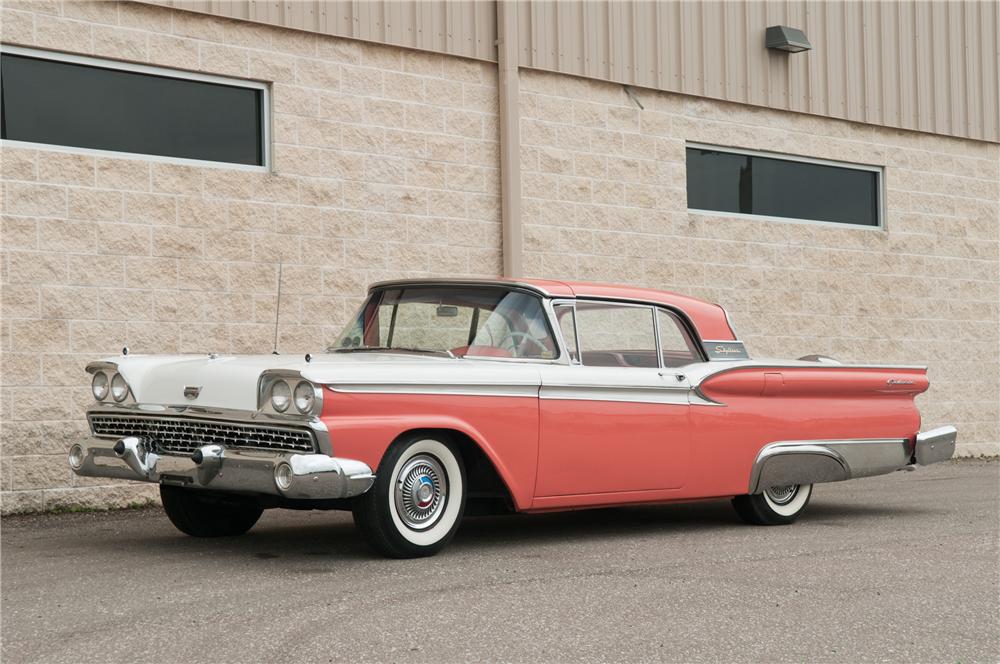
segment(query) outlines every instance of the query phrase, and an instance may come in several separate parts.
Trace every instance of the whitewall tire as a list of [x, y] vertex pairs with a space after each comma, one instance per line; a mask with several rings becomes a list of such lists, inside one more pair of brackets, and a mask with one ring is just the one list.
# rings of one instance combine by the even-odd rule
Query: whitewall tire
[[804, 510], [810, 500], [813, 484], [804, 485], [791, 485], [780, 487], [769, 487], [759, 494], [740, 496], [734, 497], [732, 503], [737, 513], [744, 521], [756, 525], [783, 525], [793, 523]]
[[374, 484], [370, 490], [353, 501], [354, 520], [367, 541], [378, 552], [389, 557], [408, 558], [433, 555], [442, 549], [455, 534], [463, 516], [466, 500], [466, 477], [461, 455], [451, 441], [437, 435], [420, 434], [406, 437], [391, 445], [380, 463]]

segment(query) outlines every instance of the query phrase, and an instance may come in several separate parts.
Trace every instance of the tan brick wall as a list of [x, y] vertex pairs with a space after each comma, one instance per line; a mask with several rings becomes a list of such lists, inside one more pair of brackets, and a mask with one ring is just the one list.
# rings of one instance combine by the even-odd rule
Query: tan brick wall
[[434, 274], [494, 276], [500, 271], [496, 70], [486, 64], [127, 3], [5, 2], [2, 9], [2, 42], [273, 82], [273, 174], [36, 150], [2, 150], [2, 389], [0, 479], [4, 511], [125, 503], [155, 495], [155, 487], [82, 480], [70, 473], [64, 457], [71, 440], [86, 430], [82, 415], [90, 400], [84, 364], [128, 345], [136, 352], [268, 352], [272, 345], [278, 260], [285, 262], [279, 349], [291, 353], [316, 352], [332, 340], [371, 280]]
[[[526, 269], [531, 275], [633, 283], [700, 296], [727, 306], [736, 328], [754, 356], [792, 358], [815, 352], [849, 361], [930, 365], [931, 390], [919, 398], [925, 428], [952, 422], [960, 429], [959, 454], [1000, 454], [1000, 171], [1000, 145], [901, 131], [646, 90], [636, 91], [645, 110], [640, 110], [619, 85], [540, 72], [521, 71], [522, 144]], [[887, 231], [704, 215], [686, 211], [685, 141], [689, 141], [885, 166]]]

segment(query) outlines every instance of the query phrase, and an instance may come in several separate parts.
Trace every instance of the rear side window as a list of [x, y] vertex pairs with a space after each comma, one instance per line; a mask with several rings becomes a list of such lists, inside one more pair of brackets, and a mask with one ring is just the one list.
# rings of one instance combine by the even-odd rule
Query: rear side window
[[598, 302], [576, 302], [576, 324], [579, 340], [579, 353], [582, 364], [589, 366], [652, 368], [659, 367], [653, 308], [648, 306], [637, 306]]
[[661, 352], [664, 367], [678, 367], [700, 361], [701, 357], [683, 324], [675, 314], [659, 308], [657, 314]]

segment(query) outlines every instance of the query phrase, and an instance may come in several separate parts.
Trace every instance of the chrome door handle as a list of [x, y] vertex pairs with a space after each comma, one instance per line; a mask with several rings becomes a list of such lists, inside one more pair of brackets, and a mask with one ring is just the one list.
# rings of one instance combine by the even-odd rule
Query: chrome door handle
[[686, 378], [685, 374], [677, 373], [670, 373], [661, 371], [657, 373], [661, 377], [665, 378], [672, 377], [678, 382], [683, 382]]

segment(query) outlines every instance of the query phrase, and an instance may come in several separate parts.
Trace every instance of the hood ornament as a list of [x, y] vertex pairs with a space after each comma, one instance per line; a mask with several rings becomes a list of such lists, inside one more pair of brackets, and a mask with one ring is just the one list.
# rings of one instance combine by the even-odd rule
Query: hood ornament
[[199, 395], [202, 388], [201, 386], [185, 386], [183, 392], [184, 396], [188, 399], [196, 399]]

